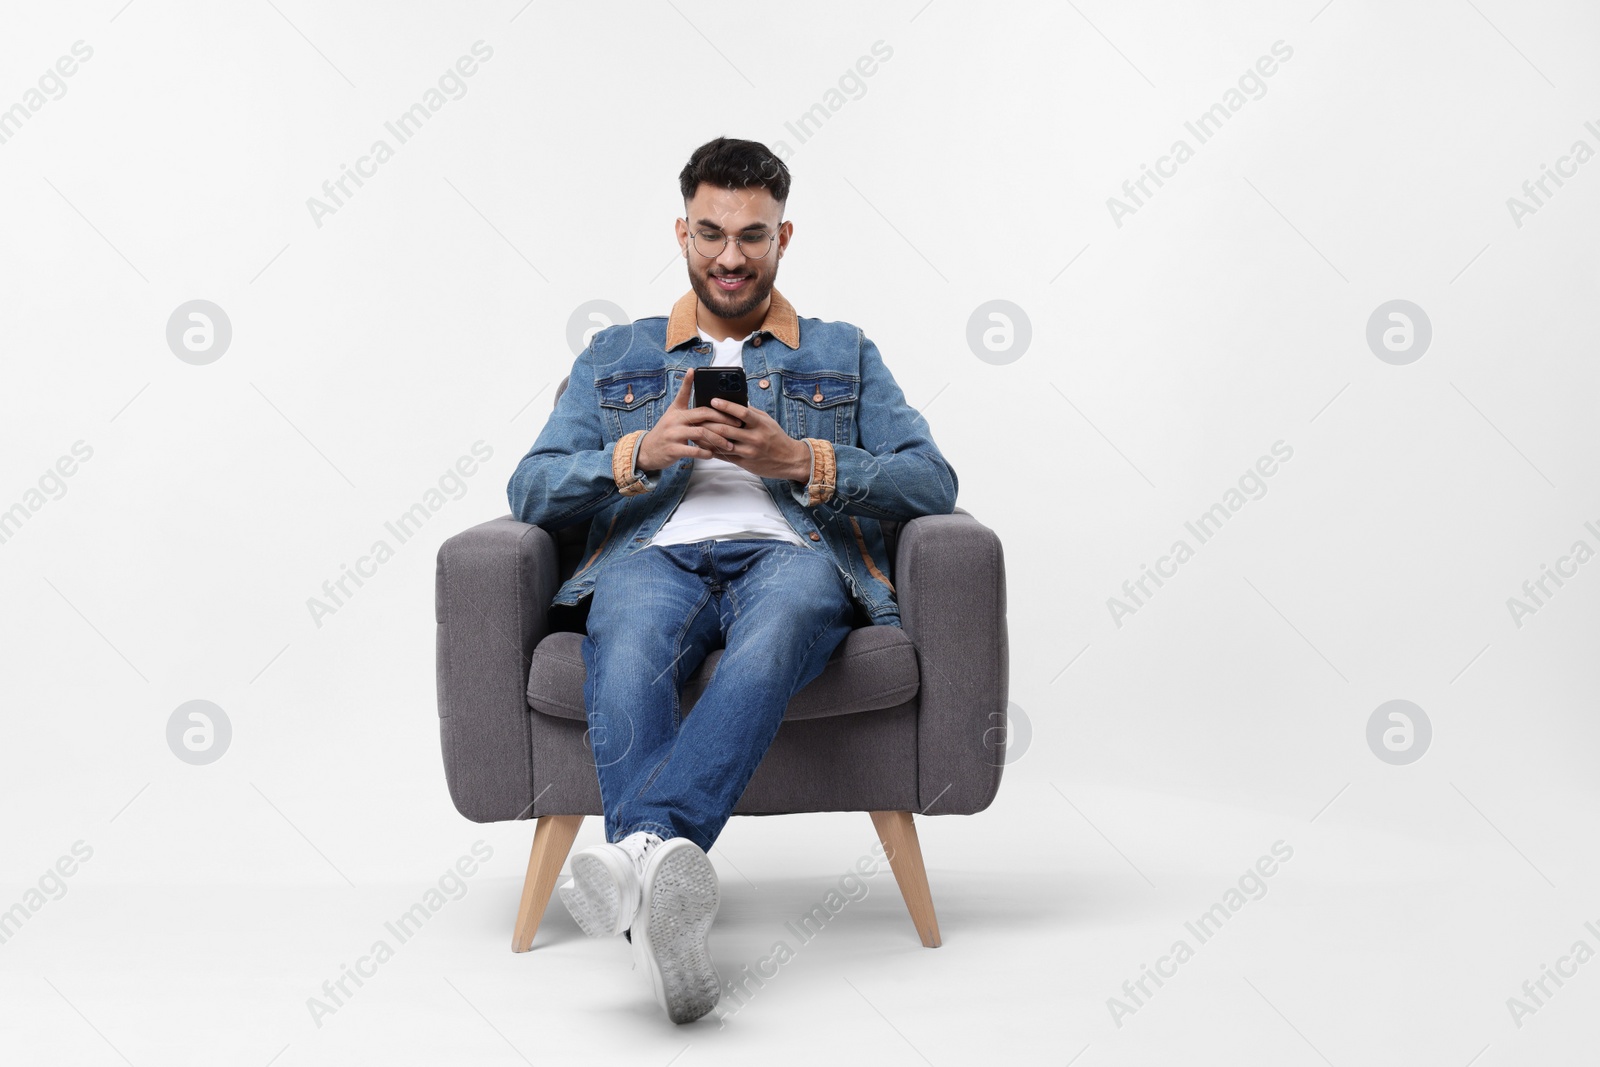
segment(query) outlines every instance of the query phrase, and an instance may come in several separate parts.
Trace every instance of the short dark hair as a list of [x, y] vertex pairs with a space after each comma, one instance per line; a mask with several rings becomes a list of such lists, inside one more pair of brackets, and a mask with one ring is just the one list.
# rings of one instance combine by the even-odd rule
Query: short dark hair
[[718, 187], [738, 189], [756, 187], [765, 187], [780, 205], [786, 202], [790, 186], [790, 173], [786, 165], [763, 144], [755, 141], [718, 137], [696, 148], [680, 175], [680, 188], [685, 202], [691, 200], [702, 182]]

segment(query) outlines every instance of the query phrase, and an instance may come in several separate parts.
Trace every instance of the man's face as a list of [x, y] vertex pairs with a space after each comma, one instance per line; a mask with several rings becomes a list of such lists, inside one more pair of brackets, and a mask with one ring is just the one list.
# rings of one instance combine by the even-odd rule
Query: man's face
[[[738, 319], [754, 311], [769, 295], [775, 282], [780, 257], [792, 232], [792, 222], [781, 222], [781, 206], [766, 188], [728, 189], [701, 183], [686, 208], [688, 220], [678, 219], [676, 225], [680, 246], [686, 257], [691, 285], [701, 303], [722, 319]], [[728, 239], [716, 258], [705, 257], [691, 245], [690, 235], [727, 235]], [[748, 258], [735, 238], [740, 235], [775, 234], [777, 239], [747, 244], [751, 253], [766, 252], [761, 259]]]

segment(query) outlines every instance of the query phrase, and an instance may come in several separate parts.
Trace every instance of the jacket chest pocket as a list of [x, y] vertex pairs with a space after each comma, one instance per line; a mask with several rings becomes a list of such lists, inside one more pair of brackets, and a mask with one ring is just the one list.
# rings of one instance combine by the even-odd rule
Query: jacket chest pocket
[[597, 381], [596, 386], [602, 416], [613, 440], [635, 430], [648, 429], [656, 422], [663, 407], [667, 384], [667, 376], [664, 370], [654, 371], [619, 373]]
[[811, 437], [824, 439], [836, 444], [853, 444], [859, 384], [855, 376], [832, 373], [785, 374], [782, 384], [784, 430], [795, 438]]

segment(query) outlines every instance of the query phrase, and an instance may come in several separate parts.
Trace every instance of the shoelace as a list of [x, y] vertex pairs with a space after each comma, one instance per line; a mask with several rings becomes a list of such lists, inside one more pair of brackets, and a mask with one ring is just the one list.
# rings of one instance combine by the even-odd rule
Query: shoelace
[[648, 834], [637, 838], [626, 839], [620, 844], [629, 854], [633, 862], [638, 877], [642, 880], [646, 863], [651, 852], [663, 842], [660, 838], [652, 834]]
[[[662, 843], [662, 839], [653, 834], [646, 834], [640, 837], [627, 839], [618, 843], [630, 856], [642, 888], [645, 865], [651, 852]], [[629, 934], [632, 960], [631, 969], [638, 969], [642, 948], [639, 942], [632, 940], [630, 927]]]

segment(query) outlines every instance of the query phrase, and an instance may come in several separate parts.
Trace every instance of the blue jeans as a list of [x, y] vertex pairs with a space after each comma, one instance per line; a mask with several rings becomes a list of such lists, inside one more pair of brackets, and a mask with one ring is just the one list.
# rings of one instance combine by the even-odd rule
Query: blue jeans
[[[600, 786], [607, 841], [615, 842], [637, 830], [687, 838], [709, 850], [774, 739], [791, 696], [821, 673], [833, 651], [852, 628], [854, 604], [832, 555], [774, 539], [728, 539], [648, 546], [614, 562], [596, 581], [582, 647], [588, 736]], [[680, 687], [719, 643], [725, 649], [710, 683], [686, 717], [680, 712]]]

